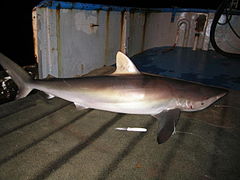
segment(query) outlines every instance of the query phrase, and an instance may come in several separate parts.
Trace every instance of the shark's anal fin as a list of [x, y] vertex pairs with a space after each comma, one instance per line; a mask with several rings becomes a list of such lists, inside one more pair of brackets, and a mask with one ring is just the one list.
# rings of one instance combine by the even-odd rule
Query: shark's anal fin
[[87, 109], [88, 107], [83, 106], [80, 104], [74, 102], [76, 109], [79, 110]]
[[178, 109], [173, 109], [169, 110], [166, 110], [161, 112], [161, 113], [155, 115], [151, 115], [154, 116], [159, 122], [159, 126], [157, 134], [157, 141], [159, 144], [163, 143], [169, 139], [174, 132], [176, 124], [177, 124], [180, 114], [181, 111]]

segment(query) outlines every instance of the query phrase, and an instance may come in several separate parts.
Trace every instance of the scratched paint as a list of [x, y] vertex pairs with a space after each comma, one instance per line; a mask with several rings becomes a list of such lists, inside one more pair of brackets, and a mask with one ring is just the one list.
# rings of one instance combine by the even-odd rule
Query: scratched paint
[[56, 12], [56, 29], [57, 45], [57, 54], [58, 70], [58, 77], [61, 77], [62, 75], [62, 67], [63, 69], [62, 64], [62, 48], [61, 33], [61, 23], [60, 10], [57, 9]]
[[97, 11], [89, 11], [87, 12], [81, 11], [79, 12], [74, 15], [75, 27], [77, 31], [81, 31], [85, 33], [91, 35], [89, 34], [95, 33], [97, 32], [97, 28], [91, 28], [95, 25], [96, 27], [98, 23], [97, 22]]
[[109, 20], [110, 16], [110, 11], [107, 11], [106, 13], [105, 28], [105, 45], [104, 49], [105, 47], [104, 52], [104, 65], [107, 65], [108, 64], [109, 52], [109, 34], [110, 28], [109, 30], [110, 26], [109, 25], [110, 21], [109, 23], [110, 19]]

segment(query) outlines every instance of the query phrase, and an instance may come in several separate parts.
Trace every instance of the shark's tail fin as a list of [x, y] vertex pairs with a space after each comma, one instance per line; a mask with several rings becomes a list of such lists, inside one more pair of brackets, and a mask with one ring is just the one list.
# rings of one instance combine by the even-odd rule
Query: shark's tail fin
[[1, 53], [0, 54], [0, 63], [2, 66], [6, 71], [12, 78], [13, 80], [17, 85], [19, 89], [19, 92], [16, 98], [18, 98], [16, 99], [22, 98], [28, 95], [32, 89], [31, 87], [32, 79], [28, 74], [27, 72], [22, 69], [22, 68], [12, 61], [7, 57]]

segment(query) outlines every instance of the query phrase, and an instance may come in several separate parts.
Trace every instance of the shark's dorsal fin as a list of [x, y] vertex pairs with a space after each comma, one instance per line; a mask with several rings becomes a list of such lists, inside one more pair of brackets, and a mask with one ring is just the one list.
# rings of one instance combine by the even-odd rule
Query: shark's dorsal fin
[[119, 51], [118, 52], [116, 56], [116, 70], [113, 74], [112, 72], [113, 75], [118, 74], [140, 74], [140, 72], [129, 58], [123, 53]]

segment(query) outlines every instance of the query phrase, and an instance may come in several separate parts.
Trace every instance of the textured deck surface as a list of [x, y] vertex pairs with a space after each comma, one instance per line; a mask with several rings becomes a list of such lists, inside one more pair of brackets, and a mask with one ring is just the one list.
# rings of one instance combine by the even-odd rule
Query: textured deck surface
[[[229, 94], [206, 110], [193, 113], [182, 113], [175, 134], [165, 144], [157, 145], [156, 138], [157, 121], [150, 116], [140, 115], [127, 115], [95, 110], [87, 110], [77, 111], [73, 104], [58, 98], [48, 100], [39, 92], [22, 99], [5, 104], [0, 106], [0, 180], [53, 179], [78, 179], [82, 180], [95, 179], [198, 179], [240, 179], [240, 91], [231, 90]], [[148, 129], [147, 133], [115, 131], [116, 127], [143, 127]], [[99, 74], [113, 71], [112, 66], [93, 72]]]
[[[127, 115], [95, 110], [89, 110], [77, 111], [73, 104], [57, 98], [46, 100], [40, 93], [0, 106], [1, 117], [0, 122], [0, 180], [21, 179], [102, 179], [192, 179], [236, 179], [240, 177], [240, 132], [239, 127], [240, 111], [240, 92], [232, 92], [212, 107], [200, 112], [190, 113], [182, 113], [177, 128], [177, 133], [168, 141], [160, 146], [156, 142], [156, 133], [157, 123], [152, 117], [140, 115]], [[148, 133], [124, 132], [114, 130], [118, 127], [144, 127], [148, 129]]]

